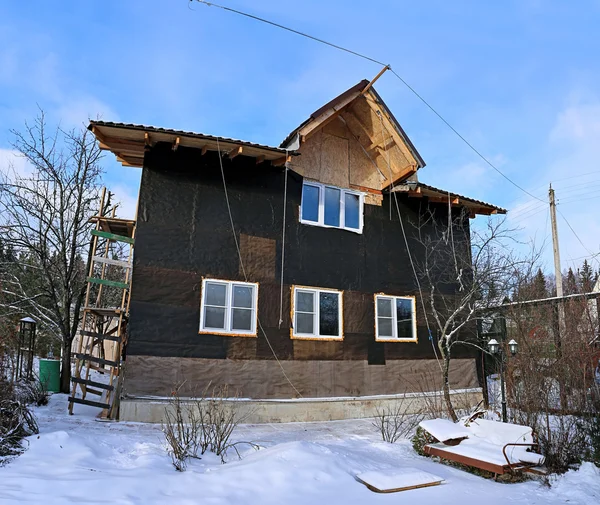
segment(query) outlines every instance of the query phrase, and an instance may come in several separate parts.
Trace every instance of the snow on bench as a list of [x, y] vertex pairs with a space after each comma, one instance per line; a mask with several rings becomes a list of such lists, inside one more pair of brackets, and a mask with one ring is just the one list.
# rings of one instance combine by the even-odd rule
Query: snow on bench
[[[422, 421], [419, 426], [440, 442], [426, 445], [424, 449], [426, 453], [499, 474], [510, 472], [514, 469], [523, 469], [544, 464], [544, 457], [528, 449], [535, 447], [532, 429], [526, 426], [479, 419], [472, 420], [468, 419], [455, 423], [445, 420]], [[443, 423], [433, 421], [444, 421]]]
[[376, 471], [369, 471], [357, 475], [356, 479], [364, 484], [373, 491], [383, 493], [388, 493], [439, 485], [444, 479], [435, 475], [413, 468], [393, 468]]

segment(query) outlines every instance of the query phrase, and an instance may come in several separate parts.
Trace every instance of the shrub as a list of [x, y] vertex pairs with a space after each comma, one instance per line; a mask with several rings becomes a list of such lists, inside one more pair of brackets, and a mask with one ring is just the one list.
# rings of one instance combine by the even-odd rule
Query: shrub
[[394, 405], [376, 409], [376, 415], [372, 424], [379, 432], [384, 442], [394, 443], [401, 438], [407, 438], [418, 426], [418, 425], [425, 417], [423, 413], [419, 412], [415, 414], [411, 413], [414, 402], [410, 399], [404, 398]]

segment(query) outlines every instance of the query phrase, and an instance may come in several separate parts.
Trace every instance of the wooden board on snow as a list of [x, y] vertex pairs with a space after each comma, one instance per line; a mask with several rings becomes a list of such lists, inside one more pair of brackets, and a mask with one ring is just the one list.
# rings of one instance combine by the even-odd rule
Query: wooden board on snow
[[365, 472], [357, 475], [356, 479], [368, 487], [372, 491], [380, 493], [388, 493], [397, 492], [433, 486], [441, 484], [444, 479], [438, 476], [413, 468], [393, 468], [382, 470]]

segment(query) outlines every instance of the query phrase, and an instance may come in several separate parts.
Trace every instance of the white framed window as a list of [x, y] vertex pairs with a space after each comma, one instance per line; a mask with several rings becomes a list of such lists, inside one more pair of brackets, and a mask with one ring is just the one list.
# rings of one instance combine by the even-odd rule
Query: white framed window
[[257, 318], [258, 284], [253, 283], [212, 279], [203, 279], [202, 288], [199, 333], [245, 336], [257, 336]]
[[300, 214], [300, 222], [304, 224], [343, 229], [362, 234], [363, 224], [364, 194], [360, 192], [336, 187], [310, 181], [304, 181], [303, 186]]
[[292, 286], [292, 327], [291, 334], [292, 338], [307, 339], [343, 340], [343, 319], [342, 291], [308, 287]]
[[382, 294], [375, 294], [375, 317], [376, 341], [399, 342], [417, 342], [416, 315], [416, 304], [415, 297], [393, 296]]

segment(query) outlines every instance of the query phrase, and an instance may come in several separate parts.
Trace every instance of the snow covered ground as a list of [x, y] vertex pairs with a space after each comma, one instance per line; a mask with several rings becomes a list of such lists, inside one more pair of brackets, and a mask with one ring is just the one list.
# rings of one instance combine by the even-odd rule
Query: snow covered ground
[[[29, 448], [22, 456], [0, 469], [0, 504], [41, 504], [45, 505], [84, 504], [122, 505], [127, 504], [207, 504], [212, 505], [247, 504], [308, 505], [317, 504], [435, 504], [472, 504], [484, 501], [486, 505], [529, 504], [588, 504], [600, 502], [600, 470], [589, 464], [556, 479], [551, 488], [534, 481], [517, 484], [503, 484], [481, 478], [416, 455], [408, 441], [392, 444], [382, 443], [368, 420], [240, 426], [234, 439], [254, 441], [265, 447], [259, 451], [246, 449], [240, 462], [234, 454], [224, 466], [212, 455], [191, 462], [186, 473], [175, 472], [164, 450], [159, 425], [99, 422], [93, 419], [97, 409], [76, 405], [74, 417], [66, 415], [66, 395], [53, 395], [49, 406], [36, 409], [41, 431], [39, 436], [29, 437]], [[388, 494], [376, 494], [354, 479], [358, 473], [410, 466], [443, 477], [446, 481], [439, 486]]]

